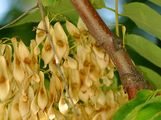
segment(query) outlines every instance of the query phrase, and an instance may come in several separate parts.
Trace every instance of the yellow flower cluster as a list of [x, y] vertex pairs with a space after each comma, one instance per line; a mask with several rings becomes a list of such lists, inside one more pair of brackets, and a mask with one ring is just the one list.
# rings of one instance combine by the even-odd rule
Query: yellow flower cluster
[[[60, 23], [58, 21], [54, 26], [50, 26], [48, 18], [46, 18], [47, 26], [50, 32], [51, 33], [46, 33], [43, 26], [43, 21], [40, 22], [37, 28], [35, 40], [31, 40], [30, 46], [26, 47], [24, 43], [14, 38], [11, 39], [13, 45], [5, 44], [0, 44], [0, 120], [65, 120], [110, 120], [118, 108], [128, 100], [127, 95], [123, 91], [122, 87], [115, 91], [111, 89], [105, 90], [101, 89], [102, 84], [107, 87], [112, 86], [114, 75], [114, 65], [106, 52], [97, 45], [93, 37], [89, 33], [86, 27], [83, 23], [81, 19], [79, 19], [77, 27], [68, 21], [66, 21], [66, 32]], [[46, 79], [44, 75], [48, 71], [49, 88], [45, 86]], [[69, 37], [70, 36], [74, 43], [71, 47], [69, 44]], [[39, 61], [43, 61], [44, 65], [42, 68], [46, 70], [43, 72]], [[47, 34], [51, 34], [51, 42], [49, 39], [50, 36]]]

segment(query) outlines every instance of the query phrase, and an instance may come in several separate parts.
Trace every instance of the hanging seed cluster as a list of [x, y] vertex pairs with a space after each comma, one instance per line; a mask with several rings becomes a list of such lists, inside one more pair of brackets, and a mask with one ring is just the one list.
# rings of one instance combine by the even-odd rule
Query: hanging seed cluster
[[[123, 91], [122, 87], [116, 90], [112, 90], [110, 86], [113, 84], [114, 72], [114, 66], [108, 55], [104, 50], [97, 46], [93, 37], [89, 33], [86, 27], [80, 19], [79, 19], [77, 27], [68, 21], [66, 21], [66, 33], [60, 23], [58, 21], [53, 27], [49, 23], [48, 18], [45, 19], [48, 24], [48, 28], [52, 37], [52, 41], [49, 41], [49, 39], [43, 26], [42, 20], [37, 27], [35, 40], [32, 40], [28, 48], [23, 42], [19, 41], [15, 38], [10, 39], [12, 44], [0, 44], [0, 120], [65, 120], [110, 120], [112, 116], [121, 105], [127, 102], [127, 95]], [[45, 86], [45, 83], [49, 83], [50, 84]], [[54, 47], [51, 44], [53, 42]], [[104, 87], [109, 89], [103, 89]]]

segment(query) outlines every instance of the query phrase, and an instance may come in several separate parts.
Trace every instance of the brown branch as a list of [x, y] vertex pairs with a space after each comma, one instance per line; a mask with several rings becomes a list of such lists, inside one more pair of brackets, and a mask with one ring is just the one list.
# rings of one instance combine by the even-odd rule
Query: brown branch
[[137, 91], [141, 89], [147, 88], [151, 88], [151, 87], [144, 79], [142, 75], [137, 70], [131, 59], [127, 53], [125, 49], [124, 50], [121, 43], [120, 45], [120, 38], [117, 38], [116, 35], [113, 34], [100, 17], [89, 1], [90, 0], [71, 0], [76, 9], [84, 22], [89, 30], [89, 31], [93, 36], [95, 38], [98, 45], [105, 49], [110, 56], [114, 63], [119, 73], [121, 81], [124, 87], [124, 90], [128, 93], [129, 97], [129, 99], [133, 99], [131, 98], [135, 97]]

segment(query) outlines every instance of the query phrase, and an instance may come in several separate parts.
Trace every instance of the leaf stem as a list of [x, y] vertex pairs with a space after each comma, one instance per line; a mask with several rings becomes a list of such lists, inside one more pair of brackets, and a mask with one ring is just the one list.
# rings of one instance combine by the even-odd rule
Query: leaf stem
[[20, 20], [30, 12], [36, 9], [38, 6], [37, 5], [33, 7], [26, 11], [14, 20], [0, 28], [0, 30], [1, 30], [8, 27], [12, 25]]
[[118, 0], [115, 0], [115, 21], [116, 25], [115, 23], [116, 29], [116, 34], [119, 38], [119, 28], [118, 15]]
[[[105, 9], [109, 10], [115, 13], [115, 10], [111, 8], [106, 6]], [[118, 13], [118, 16], [125, 16], [122, 14]]]

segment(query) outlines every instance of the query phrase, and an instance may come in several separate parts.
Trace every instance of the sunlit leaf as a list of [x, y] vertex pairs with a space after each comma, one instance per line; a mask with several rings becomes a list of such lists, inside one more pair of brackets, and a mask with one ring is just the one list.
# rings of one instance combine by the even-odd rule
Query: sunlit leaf
[[126, 42], [125, 44], [129, 46], [133, 49], [139, 54], [154, 64], [159, 67], [161, 67], [161, 56], [160, 58], [161, 53], [161, 49], [157, 46], [151, 42], [140, 36], [132, 34], [130, 34], [126, 36]]
[[151, 0], [149, 1], [157, 5], [161, 6], [161, 0]]
[[153, 35], [157, 37], [161, 40], [161, 29], [160, 31], [161, 26], [161, 22], [158, 21], [161, 21], [161, 15], [151, 8], [146, 5], [142, 3], [138, 3], [136, 2], [134, 3], [126, 4], [124, 8], [124, 12], [123, 14], [131, 19], [135, 22], [138, 27]]
[[145, 77], [149, 82], [153, 84], [155, 88], [160, 89], [161, 87], [161, 76], [159, 74], [152, 70], [146, 67], [142, 66], [138, 66], [139, 68], [143, 73]]

